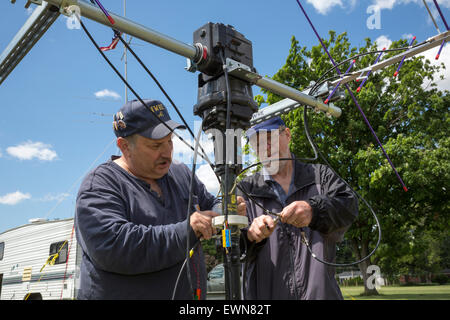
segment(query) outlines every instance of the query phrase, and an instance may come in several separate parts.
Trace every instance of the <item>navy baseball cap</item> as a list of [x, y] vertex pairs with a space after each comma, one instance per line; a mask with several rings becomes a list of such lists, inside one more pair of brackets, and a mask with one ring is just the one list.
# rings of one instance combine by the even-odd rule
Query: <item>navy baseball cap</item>
[[254, 126], [247, 130], [246, 134], [248, 139], [249, 139], [256, 133], [262, 130], [266, 131], [266, 132], [280, 128], [280, 126], [286, 126], [283, 120], [279, 117], [275, 117], [260, 123]]
[[170, 117], [166, 107], [159, 100], [142, 100], [146, 104], [144, 105], [138, 100], [133, 100], [127, 102], [113, 117], [113, 126], [114, 132], [117, 137], [126, 137], [136, 133], [148, 138], [156, 140], [163, 138], [176, 129], [186, 129], [186, 127], [170, 119]]

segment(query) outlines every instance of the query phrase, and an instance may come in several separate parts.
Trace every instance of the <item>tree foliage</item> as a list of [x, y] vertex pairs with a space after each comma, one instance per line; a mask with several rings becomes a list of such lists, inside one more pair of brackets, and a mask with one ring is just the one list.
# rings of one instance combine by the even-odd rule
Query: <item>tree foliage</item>
[[[342, 109], [342, 116], [338, 118], [329, 118], [322, 113], [308, 113], [310, 131], [314, 140], [333, 168], [362, 196], [368, 201], [378, 215], [382, 229], [382, 243], [373, 257], [359, 267], [364, 275], [369, 264], [378, 264], [385, 275], [390, 276], [412, 271], [411, 265], [425, 265], [424, 261], [436, 263], [436, 259], [425, 255], [430, 248], [417, 242], [424, 237], [446, 234], [448, 239], [449, 221], [448, 214], [450, 209], [447, 191], [450, 186], [450, 156], [449, 118], [450, 94], [437, 90], [435, 82], [436, 73], [443, 65], [436, 67], [423, 57], [414, 57], [405, 61], [397, 78], [393, 77], [397, 64], [372, 73], [360, 93], [355, 93], [359, 83], [348, 83], [377, 135], [409, 190], [405, 192], [364, 121], [357, 107], [348, 94], [335, 105]], [[289, 86], [302, 90], [308, 87], [333, 66], [320, 44], [311, 48], [301, 47], [298, 41], [292, 36], [291, 45], [285, 64], [272, 78]], [[346, 235], [347, 243], [352, 243], [354, 258], [365, 257], [373, 248], [377, 239], [375, 221], [367, 206], [360, 202], [359, 216]], [[323, 40], [337, 64], [357, 54], [376, 51], [376, 44], [367, 38], [363, 47], [351, 47], [346, 33], [338, 35], [333, 31], [329, 31], [329, 38]], [[303, 111], [301, 108], [282, 116], [293, 135], [291, 149], [299, 158], [312, 157], [313, 153], [304, 133]], [[373, 64], [378, 54], [368, 54], [357, 59], [354, 70]], [[257, 97], [258, 102], [275, 103], [283, 98], [264, 90], [266, 97]], [[400, 48], [408, 45], [406, 40], [400, 40], [392, 43], [391, 48]], [[383, 54], [383, 60], [400, 52], [390, 52]], [[350, 61], [339, 68], [343, 72], [350, 66]]]

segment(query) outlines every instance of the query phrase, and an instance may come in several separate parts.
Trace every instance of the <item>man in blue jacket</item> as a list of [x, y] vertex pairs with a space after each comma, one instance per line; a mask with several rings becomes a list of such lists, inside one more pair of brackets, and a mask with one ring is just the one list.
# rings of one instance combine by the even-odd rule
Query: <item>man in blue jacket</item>
[[[251, 249], [248, 253], [248, 272], [244, 275], [246, 289], [244, 293], [247, 299], [306, 299], [342, 299], [342, 295], [334, 277], [335, 273], [334, 269], [314, 259], [307, 249], [302, 237], [302, 229], [315, 255], [323, 260], [333, 262], [335, 258], [335, 249], [336, 245], [358, 214], [357, 201], [352, 191], [328, 167], [318, 164], [306, 164], [296, 160], [289, 148], [291, 133], [280, 117], [265, 121], [249, 129], [247, 135], [250, 140], [250, 144], [258, 153], [260, 160], [265, 161], [262, 171], [242, 180], [239, 185], [247, 205], [247, 215], [251, 224], [246, 231], [247, 247]], [[281, 218], [279, 222], [265, 212], [260, 206], [274, 213], [279, 213]], [[277, 160], [291, 157], [295, 160]]]
[[[82, 249], [82, 258], [78, 299], [171, 299], [177, 277], [186, 257], [186, 246], [188, 236], [192, 247], [200, 238], [210, 239], [215, 232], [211, 222], [216, 213], [212, 209], [220, 203], [195, 176], [194, 182], [193, 205], [189, 231], [187, 224], [188, 201], [191, 173], [186, 165], [172, 160], [172, 130], [184, 127], [171, 119], [164, 105], [158, 100], [144, 100], [146, 106], [135, 100], [126, 103], [114, 117], [113, 127], [122, 156], [115, 156], [89, 173], [82, 183], [77, 197], [75, 219], [77, 240]], [[200, 299], [204, 299], [206, 294], [206, 270], [201, 245], [195, 250], [190, 262], [193, 293], [189, 284], [186, 269], [182, 272], [174, 299], [189, 299], [200, 292]]]

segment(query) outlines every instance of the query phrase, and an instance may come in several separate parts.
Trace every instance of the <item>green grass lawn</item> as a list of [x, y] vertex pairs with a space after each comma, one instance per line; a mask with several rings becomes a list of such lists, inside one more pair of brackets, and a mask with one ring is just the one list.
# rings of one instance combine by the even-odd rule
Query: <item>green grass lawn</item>
[[378, 296], [363, 296], [359, 295], [365, 290], [362, 286], [342, 286], [341, 290], [345, 300], [450, 300], [450, 285], [424, 285], [420, 286], [382, 286], [378, 291], [380, 295]]

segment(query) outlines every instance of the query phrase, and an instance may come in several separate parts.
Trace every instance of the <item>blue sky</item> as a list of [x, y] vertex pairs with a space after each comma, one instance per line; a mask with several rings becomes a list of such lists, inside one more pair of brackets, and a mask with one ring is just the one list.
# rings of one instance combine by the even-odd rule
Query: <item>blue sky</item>
[[[73, 217], [77, 191], [82, 178], [88, 171], [118, 152], [112, 130], [112, 115], [124, 104], [125, 90], [122, 83], [100, 56], [82, 31], [67, 28], [65, 16], [60, 17], [3, 83], [0, 88], [0, 232], [27, 223], [29, 219], [38, 217], [52, 219]], [[231, 24], [253, 42], [254, 65], [260, 74], [271, 76], [283, 65], [287, 56], [292, 35], [296, 36], [302, 46], [310, 47], [318, 43], [295, 0], [274, 1], [198, 0], [147, 1], [127, 0], [127, 18], [186, 43], [192, 43], [192, 33], [208, 21]], [[330, 29], [340, 33], [347, 31], [353, 46], [363, 45], [366, 37], [383, 42], [416, 36], [420, 42], [437, 33], [421, 0], [339, 0], [319, 1], [303, 0], [302, 2], [320, 34], [325, 38]], [[189, 125], [194, 129], [194, 121], [199, 119], [193, 116], [192, 109], [197, 99], [197, 76], [184, 70], [186, 62], [184, 58], [134, 38], [132, 42], [134, 49], [166, 89], [185, 117]], [[8, 0], [0, 3], [0, 51], [1, 53], [31, 13], [34, 5], [28, 10], [24, 8], [25, 1], [18, 0], [14, 6]], [[169, 106], [167, 101], [152, 81], [129, 54], [128, 80], [142, 97], [159, 99]], [[109, 45], [112, 37], [111, 29], [84, 19], [90, 31], [101, 46]], [[378, 5], [381, 10], [379, 28], [368, 28], [367, 21], [372, 14], [366, 11], [372, 5]], [[107, 54], [120, 70], [124, 69], [122, 60], [123, 49], [121, 44]], [[123, 0], [103, 0], [102, 3], [108, 10], [123, 15]], [[205, 165], [199, 168], [199, 174], [213, 193], [216, 188]], [[450, 0], [441, 0], [440, 4], [446, 18], [450, 23]], [[450, 48], [447, 44], [441, 56], [442, 62], [449, 62]], [[435, 14], [441, 31], [445, 29], [431, 1], [427, 1]], [[449, 82], [447, 78], [438, 85], [450, 90]], [[434, 48], [428, 57], [433, 57], [438, 50]], [[171, 116], [178, 121], [177, 115], [172, 109]], [[254, 86], [254, 95], [260, 92]]]

